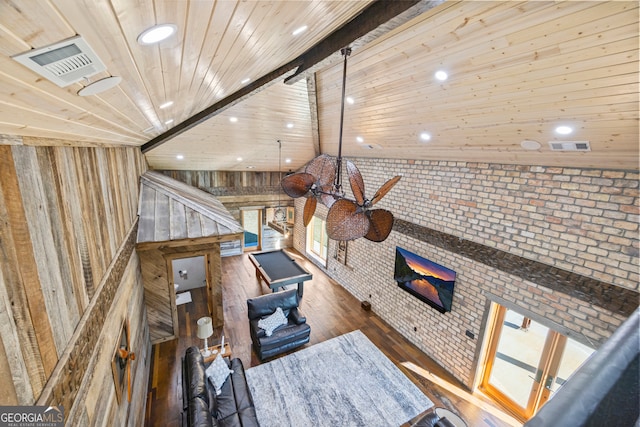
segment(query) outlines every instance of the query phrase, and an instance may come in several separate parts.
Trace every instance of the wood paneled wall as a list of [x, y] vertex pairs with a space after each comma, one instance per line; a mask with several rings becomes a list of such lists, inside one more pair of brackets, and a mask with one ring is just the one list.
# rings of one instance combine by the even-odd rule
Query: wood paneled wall
[[[198, 188], [204, 189], [209, 188], [215, 188], [218, 192], [227, 191], [234, 191], [239, 193], [246, 189], [273, 187], [275, 191], [279, 191], [281, 176], [279, 172], [271, 172], [249, 171], [242, 172], [230, 171], [190, 170], [163, 170], [162, 173], [172, 178]], [[219, 195], [226, 195], [221, 193]]]
[[200, 256], [205, 257], [208, 309], [215, 328], [222, 327], [224, 323], [222, 293], [222, 277], [220, 247], [220, 240], [224, 241], [225, 237], [221, 238], [216, 237], [196, 239], [190, 242], [186, 240], [164, 245], [160, 244], [155, 247], [142, 249], [138, 247], [137, 251], [140, 257], [143, 282], [145, 286], [145, 295], [151, 343], [154, 344], [174, 339], [178, 336], [179, 328], [176, 304], [176, 295], [173, 280], [172, 260]]
[[[75, 413], [76, 420], [104, 421], [94, 418], [97, 410], [103, 414], [118, 414], [123, 420], [134, 406], [144, 405], [144, 387], [133, 388], [137, 396], [130, 406], [116, 404], [110, 361], [122, 320], [126, 316], [130, 321], [134, 348], [139, 357], [133, 372], [138, 377], [147, 375], [145, 360], [149, 345], [137, 256], [133, 251], [136, 230], [139, 175], [147, 168], [144, 159], [137, 148], [91, 148], [0, 146], [0, 335], [1, 339], [0, 354], [0, 405], [30, 405], [40, 401], [60, 405], [54, 390], [65, 382], [65, 418]], [[69, 398], [68, 394], [74, 396], [82, 389], [82, 399]], [[70, 366], [72, 373], [61, 371], [61, 365]], [[85, 351], [73, 353], [81, 347]]]

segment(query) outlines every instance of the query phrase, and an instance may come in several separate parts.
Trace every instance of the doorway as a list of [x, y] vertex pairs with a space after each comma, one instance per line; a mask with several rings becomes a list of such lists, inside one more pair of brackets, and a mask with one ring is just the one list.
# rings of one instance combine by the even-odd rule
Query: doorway
[[261, 243], [262, 209], [241, 209], [241, 220], [244, 231], [244, 250], [261, 250]]
[[172, 259], [173, 281], [176, 293], [187, 291], [196, 288], [206, 286], [206, 282], [205, 261], [204, 256], [199, 256], [195, 257]]
[[555, 331], [511, 309], [495, 304], [493, 321], [489, 329], [490, 333], [486, 361], [479, 388], [486, 394], [501, 404], [521, 420], [525, 421], [532, 417], [562, 386], [570, 376], [595, 350]]

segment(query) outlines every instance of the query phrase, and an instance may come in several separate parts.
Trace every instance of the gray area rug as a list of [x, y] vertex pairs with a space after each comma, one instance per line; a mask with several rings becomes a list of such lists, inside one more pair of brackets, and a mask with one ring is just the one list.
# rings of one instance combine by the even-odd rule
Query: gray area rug
[[344, 427], [349, 426], [386, 427], [399, 426], [434, 405], [363, 333], [358, 330], [309, 347], [292, 354], [246, 370], [246, 377], [254, 400], [258, 421], [262, 427], [314, 427], [319, 426]]

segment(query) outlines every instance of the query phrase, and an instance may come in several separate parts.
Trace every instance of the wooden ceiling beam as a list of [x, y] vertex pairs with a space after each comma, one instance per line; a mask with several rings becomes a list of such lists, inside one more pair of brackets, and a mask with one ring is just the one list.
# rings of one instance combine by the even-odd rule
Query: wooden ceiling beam
[[[275, 83], [280, 77], [285, 76], [285, 83], [293, 84], [331, 62], [340, 60], [340, 48], [347, 46], [357, 48], [406, 22], [416, 16], [444, 2], [446, 0], [377, 0], [372, 3], [357, 16], [325, 39], [294, 60], [265, 75], [225, 98], [219, 101], [154, 138], [141, 146], [142, 153], [146, 153], [203, 122], [235, 105], [243, 100]], [[319, 145], [314, 148], [319, 149]]]
[[295, 73], [285, 79], [285, 83], [292, 84], [321, 68], [341, 60], [340, 50], [345, 47], [357, 49], [388, 32], [402, 25], [417, 16], [443, 3], [446, 0], [377, 0], [370, 5], [357, 16], [310, 49], [298, 58], [302, 63]]
[[321, 150], [320, 141], [318, 108], [316, 78], [314, 74], [308, 76], [306, 80], [307, 86], [307, 91], [311, 120], [311, 131], [315, 156], [321, 155]]

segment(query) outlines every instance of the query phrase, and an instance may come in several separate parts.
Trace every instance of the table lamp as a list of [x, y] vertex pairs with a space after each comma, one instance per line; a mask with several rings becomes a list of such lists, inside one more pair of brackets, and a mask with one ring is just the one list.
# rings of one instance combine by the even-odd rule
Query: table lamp
[[204, 347], [203, 356], [207, 357], [211, 355], [211, 352], [208, 347], [208, 337], [212, 336], [213, 334], [212, 320], [211, 317], [203, 317], [197, 320], [197, 335], [199, 339], [204, 339]]

